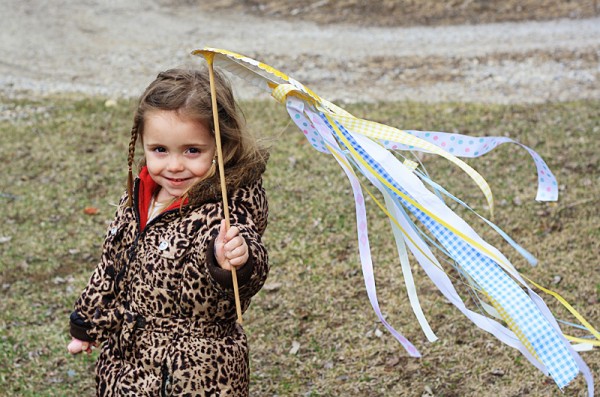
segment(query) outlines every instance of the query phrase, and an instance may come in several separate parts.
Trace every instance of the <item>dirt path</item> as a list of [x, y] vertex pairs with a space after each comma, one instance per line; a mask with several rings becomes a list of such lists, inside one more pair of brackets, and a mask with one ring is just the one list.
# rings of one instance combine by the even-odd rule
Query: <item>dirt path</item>
[[[25, 90], [38, 94], [61, 92], [79, 92], [117, 97], [138, 95], [159, 70], [174, 66], [199, 64], [200, 60], [188, 55], [191, 50], [207, 46], [229, 49], [258, 59], [284, 71], [328, 99], [345, 101], [402, 100], [435, 101], [532, 102], [600, 97], [600, 18], [570, 20], [433, 27], [393, 28], [358, 27], [339, 25], [320, 26], [313, 23], [263, 19], [233, 11], [207, 12], [191, 6], [174, 8], [139, 0], [125, 2], [92, 0], [77, 2], [57, 0], [40, 4], [31, 0], [4, 0], [0, 20], [0, 95], [15, 96]], [[255, 95], [242, 84], [236, 84], [239, 96]]]

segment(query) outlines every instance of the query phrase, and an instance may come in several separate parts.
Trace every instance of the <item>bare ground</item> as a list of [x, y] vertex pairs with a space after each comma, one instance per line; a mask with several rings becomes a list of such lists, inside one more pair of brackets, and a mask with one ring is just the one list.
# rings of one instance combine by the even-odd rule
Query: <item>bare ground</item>
[[[600, 20], [596, 1], [566, 2], [545, 0], [503, 3], [495, 8], [485, 1], [423, 2], [399, 1], [364, 2], [355, 0], [298, 2], [283, 0], [238, 2], [223, 0], [208, 3], [190, 0], [131, 1], [124, 3], [90, 0], [81, 3], [58, 0], [41, 4], [30, 1], [6, 0], [0, 18], [0, 94], [7, 96], [72, 92], [118, 97], [137, 96], [158, 71], [173, 66], [197, 64], [202, 61], [189, 55], [191, 50], [207, 46], [229, 49], [258, 59], [287, 73], [330, 100], [351, 102], [397, 100], [521, 103], [600, 98]], [[254, 97], [256, 92], [236, 83], [240, 97]]]
[[[448, 1], [418, 0], [321, 0], [302, 2], [291, 0], [219, 0], [210, 2], [209, 9], [218, 9], [246, 11], [258, 15], [279, 18], [309, 20], [320, 24], [345, 23], [361, 26], [385, 26], [389, 27], [408, 26], [435, 26], [465, 24], [477, 24], [503, 22], [536, 21], [565, 18], [588, 18], [600, 15], [600, 3], [596, 0], [573, 1], [555, 0], [509, 0], [498, 2], [483, 0], [454, 0]], [[174, 6], [200, 4], [204, 2], [197, 0], [162, 0], [162, 4]]]

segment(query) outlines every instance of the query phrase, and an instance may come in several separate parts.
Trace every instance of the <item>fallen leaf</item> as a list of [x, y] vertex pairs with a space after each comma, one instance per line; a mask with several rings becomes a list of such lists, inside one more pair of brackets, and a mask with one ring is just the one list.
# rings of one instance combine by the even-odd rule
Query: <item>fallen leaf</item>
[[562, 278], [561, 276], [557, 275], [556, 274], [553, 278], [552, 282], [550, 282], [554, 285], [558, 285], [561, 282]]
[[89, 215], [96, 215], [100, 212], [98, 208], [94, 207], [88, 207], [84, 208], [84, 214]]
[[300, 347], [300, 343], [296, 341], [293, 341], [292, 343], [292, 347], [289, 351], [289, 354], [292, 355], [296, 355], [298, 352]]
[[519, 198], [518, 196], [513, 199], [513, 204], [517, 206], [518, 206], [522, 205], [522, 201], [520, 197]]
[[493, 369], [491, 372], [492, 375], [496, 376], [501, 377], [505, 375], [505, 372], [503, 370], [499, 369]]
[[386, 361], [385, 366], [388, 367], [393, 367], [399, 364], [400, 360], [401, 359], [397, 356], [393, 356]]
[[425, 397], [433, 397], [434, 395], [433, 391], [430, 385], [425, 385], [424, 389], [424, 393], [420, 396]]
[[273, 292], [278, 290], [282, 287], [282, 283], [275, 282], [273, 283], [266, 283], [263, 287], [264, 290], [269, 292]]

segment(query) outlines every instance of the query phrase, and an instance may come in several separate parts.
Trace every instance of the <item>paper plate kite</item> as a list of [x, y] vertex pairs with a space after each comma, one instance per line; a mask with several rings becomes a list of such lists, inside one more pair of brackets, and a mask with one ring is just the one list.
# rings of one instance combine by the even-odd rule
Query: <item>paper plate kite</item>
[[[314, 149], [333, 156], [348, 177], [354, 194], [360, 259], [367, 292], [371, 305], [381, 321], [412, 357], [421, 357], [416, 348], [386, 321], [380, 310], [377, 298], [370, 249], [364, 196], [365, 191], [389, 218], [413, 311], [428, 340], [433, 341], [437, 339], [421, 310], [408, 261], [409, 250], [443, 295], [474, 323], [506, 344], [519, 350], [534, 366], [553, 379], [561, 390], [581, 372], [587, 381], [589, 397], [595, 395], [591, 371], [575, 350], [587, 350], [600, 345], [600, 334], [559, 295], [522, 276], [500, 251], [485, 241], [460, 217], [445, 204], [444, 199], [456, 201], [463, 206], [470, 208], [428, 177], [415, 162], [400, 159], [402, 152], [415, 151], [439, 155], [461, 168], [475, 181], [484, 194], [493, 216], [493, 198], [488, 183], [459, 157], [481, 157], [503, 143], [519, 143], [505, 137], [476, 137], [438, 132], [406, 131], [358, 118], [320, 97], [304, 85], [269, 66], [247, 57], [224, 50], [206, 48], [192, 52], [207, 59], [210, 73], [214, 64], [266, 90], [285, 107], [290, 117], [303, 133]], [[529, 284], [555, 297], [570, 311], [591, 334], [591, 339], [571, 337], [563, 334], [556, 320], [542, 299], [532, 289]], [[557, 180], [536, 151], [521, 145], [532, 157], [537, 168], [538, 180], [537, 201], [558, 200]], [[441, 265], [441, 261], [450, 262], [471, 288], [485, 314], [468, 309]], [[531, 263], [535, 265], [535, 258], [492, 223], [482, 217], [487, 224], [495, 230]], [[444, 256], [438, 260], [433, 251]], [[374, 196], [373, 187], [382, 195]]]

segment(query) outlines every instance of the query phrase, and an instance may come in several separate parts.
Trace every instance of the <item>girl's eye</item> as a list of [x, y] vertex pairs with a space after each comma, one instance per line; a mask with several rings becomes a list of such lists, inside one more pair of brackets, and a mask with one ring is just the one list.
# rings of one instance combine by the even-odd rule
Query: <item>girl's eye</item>
[[199, 154], [200, 152], [201, 151], [197, 148], [189, 148], [188, 151], [188, 153], [193, 154]]
[[153, 149], [154, 152], [161, 153], [165, 153], [166, 151], [167, 150], [163, 147], [157, 147]]

